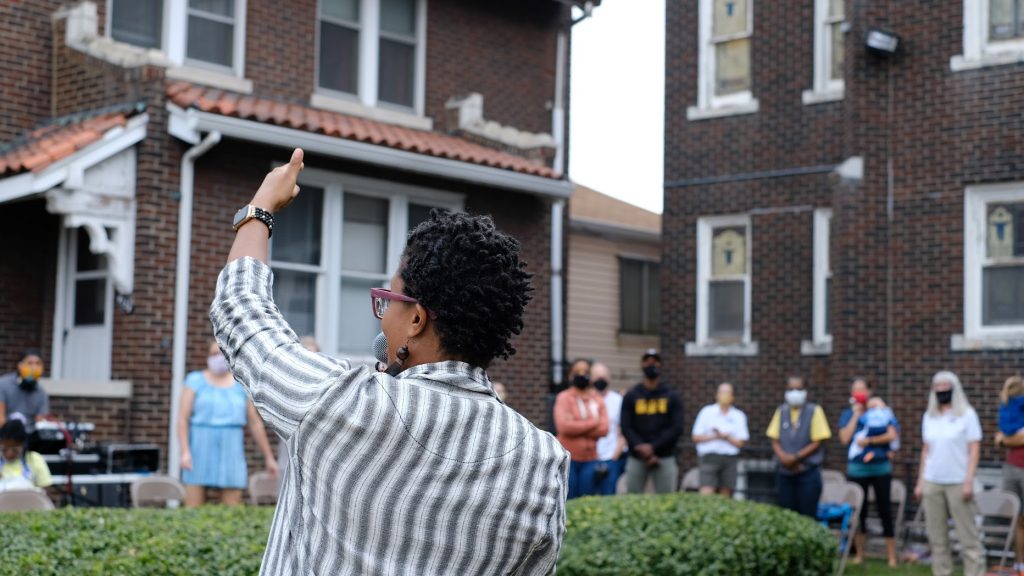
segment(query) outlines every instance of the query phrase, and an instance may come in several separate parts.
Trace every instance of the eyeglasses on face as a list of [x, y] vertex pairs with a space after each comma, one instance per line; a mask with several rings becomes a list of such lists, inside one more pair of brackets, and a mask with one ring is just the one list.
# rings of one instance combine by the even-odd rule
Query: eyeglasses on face
[[[374, 315], [377, 319], [382, 319], [389, 305], [392, 300], [422, 305], [417, 299], [383, 288], [371, 288], [370, 293], [372, 310]], [[429, 317], [433, 320], [437, 320], [437, 314], [424, 306], [427, 311]]]

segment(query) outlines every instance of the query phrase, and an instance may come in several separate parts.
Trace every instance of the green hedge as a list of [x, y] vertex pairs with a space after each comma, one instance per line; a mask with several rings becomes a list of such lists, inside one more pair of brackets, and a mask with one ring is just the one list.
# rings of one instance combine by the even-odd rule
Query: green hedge
[[[577, 499], [568, 503], [566, 535], [559, 564], [559, 575], [657, 576], [716, 575], [798, 576], [828, 574], [835, 556], [835, 541], [825, 529], [806, 519], [774, 507], [685, 494], [659, 496], [627, 496]], [[258, 573], [272, 515], [272, 508], [214, 506], [191, 510], [66, 509], [42, 513], [0, 514], [0, 575], [38, 576], [64, 574], [79, 576], [108, 575], [246, 575]]]
[[121, 575], [125, 576], [160, 575], [250, 575], [258, 573], [273, 512], [271, 508], [242, 507], [232, 508], [215, 506], [191, 510], [123, 509], [90, 508], [86, 509], [63, 509], [51, 512], [0, 513], [0, 575], [71, 575], [78, 576]]
[[567, 529], [558, 566], [559, 575], [616, 576], [675, 576], [698, 575], [817, 576], [830, 573], [836, 554], [837, 542], [827, 529], [808, 519], [777, 507], [689, 494], [673, 494], [661, 496], [590, 497], [569, 501], [567, 509]]

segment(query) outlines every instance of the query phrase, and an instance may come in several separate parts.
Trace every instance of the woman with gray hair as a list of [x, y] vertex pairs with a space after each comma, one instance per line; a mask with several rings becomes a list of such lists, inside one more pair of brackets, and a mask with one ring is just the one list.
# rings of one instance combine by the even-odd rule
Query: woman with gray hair
[[923, 443], [918, 481], [914, 493], [924, 507], [928, 540], [932, 551], [932, 573], [936, 576], [948, 576], [953, 574], [953, 562], [948, 531], [948, 520], [952, 516], [961, 546], [965, 576], [982, 576], [984, 572], [984, 551], [980, 542], [975, 522], [976, 508], [973, 502], [973, 483], [979, 460], [982, 432], [978, 416], [969, 403], [957, 374], [943, 370], [933, 376], [927, 411], [922, 420], [922, 437]]

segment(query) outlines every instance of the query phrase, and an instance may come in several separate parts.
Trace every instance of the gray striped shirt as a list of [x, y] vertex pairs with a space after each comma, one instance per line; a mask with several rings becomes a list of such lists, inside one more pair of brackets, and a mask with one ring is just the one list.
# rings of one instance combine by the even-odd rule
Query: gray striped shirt
[[290, 460], [260, 571], [264, 575], [431, 574], [545, 574], [553, 572], [565, 527], [564, 508], [569, 458], [558, 441], [497, 400], [484, 370], [454, 361], [416, 366], [394, 378], [304, 349], [272, 300], [273, 272], [260, 261], [247, 257], [230, 262], [220, 275], [210, 314], [216, 337], [237, 378], [247, 388], [263, 420], [287, 442]]

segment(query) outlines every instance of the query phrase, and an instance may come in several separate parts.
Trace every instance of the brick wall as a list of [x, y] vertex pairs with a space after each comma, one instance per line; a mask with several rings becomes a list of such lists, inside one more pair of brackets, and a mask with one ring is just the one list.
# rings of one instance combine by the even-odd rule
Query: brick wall
[[61, 2], [55, 0], [27, 0], [18, 2], [0, 2], [0, 99], [3, 103], [3, 112], [0, 116], [0, 142], [8, 141], [50, 114], [52, 32], [50, 24], [50, 15]]
[[[703, 399], [686, 408], [688, 423], [719, 381], [736, 380], [738, 404], [749, 413], [754, 448], [768, 447], [762, 433], [773, 408], [780, 402], [786, 373], [799, 371], [811, 377], [811, 400], [823, 403], [833, 424], [847, 401], [849, 377], [860, 373], [870, 377], [904, 423], [904, 457], [917, 458], [920, 422], [932, 373], [946, 368], [959, 372], [980, 415], [988, 439], [995, 431], [996, 395], [1005, 377], [1022, 369], [1021, 352], [952, 352], [949, 337], [963, 332], [963, 190], [969, 184], [1024, 180], [1021, 106], [1024, 102], [1024, 79], [1019, 66], [1003, 66], [968, 72], [950, 72], [949, 57], [962, 52], [962, 3], [949, 3], [930, 9], [928, 19], [921, 19], [919, 5], [892, 1], [846, 4], [852, 27], [846, 39], [846, 97], [841, 102], [804, 106], [799, 94], [812, 85], [813, 5], [762, 7], [754, 13], [753, 94], [761, 102], [758, 114], [688, 122], [685, 108], [696, 103], [697, 75], [696, 11], [668, 3], [666, 139], [665, 244], [663, 271], [664, 347], [670, 351], [668, 377], [690, 397]], [[761, 346], [754, 358], [685, 358], [681, 343], [695, 339], [696, 275], [696, 220], [700, 215], [752, 212], [753, 256], [753, 339]], [[801, 356], [800, 341], [811, 337], [813, 227], [811, 207], [832, 207], [833, 351], [828, 357]], [[854, 154], [865, 158], [864, 180], [843, 183], [826, 175], [737, 178], [754, 172], [835, 164]], [[889, 62], [866, 52], [859, 41], [869, 25], [896, 30], [904, 40], [904, 53]], [[830, 446], [830, 465], [842, 466], [842, 449]], [[722, 177], [733, 182], [699, 184], [693, 178]], [[986, 439], [983, 460], [1000, 458]], [[887, 215], [891, 179], [892, 222]]]

